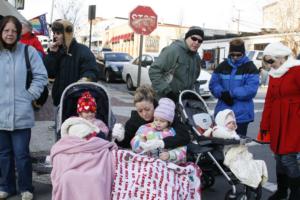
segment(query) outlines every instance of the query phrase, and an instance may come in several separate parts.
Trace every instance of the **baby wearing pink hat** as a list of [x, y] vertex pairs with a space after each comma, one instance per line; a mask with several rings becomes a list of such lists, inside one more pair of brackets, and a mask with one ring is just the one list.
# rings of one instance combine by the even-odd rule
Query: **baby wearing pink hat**
[[[149, 156], [160, 158], [161, 160], [174, 162], [176, 163], [180, 162], [184, 162], [186, 157], [186, 147], [179, 147], [175, 149], [164, 149], [164, 145], [161, 139], [171, 136], [175, 136], [175, 130], [171, 126], [174, 118], [175, 112], [175, 103], [171, 99], [167, 98], [162, 98], [159, 100], [159, 104], [156, 108], [154, 112], [154, 118], [153, 122], [141, 126], [137, 131], [134, 138], [131, 141], [131, 146], [133, 151], [137, 153], [146, 154]], [[158, 148], [153, 148], [153, 146], [156, 147]]]

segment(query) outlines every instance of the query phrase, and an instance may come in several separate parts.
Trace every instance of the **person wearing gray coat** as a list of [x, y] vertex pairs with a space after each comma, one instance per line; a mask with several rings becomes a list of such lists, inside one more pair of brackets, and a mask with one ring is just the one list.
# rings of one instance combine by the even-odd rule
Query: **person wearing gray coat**
[[[33, 199], [32, 172], [31, 160], [29, 152], [29, 146], [31, 135], [31, 129], [34, 125], [34, 113], [32, 105], [32, 101], [38, 98], [47, 82], [48, 78], [46, 69], [41, 58], [33, 47], [29, 46], [28, 49], [29, 59], [31, 64], [32, 78], [29, 88], [26, 90], [26, 85], [27, 71], [25, 57], [25, 45], [19, 42], [22, 26], [18, 19], [13, 16], [7, 16], [2, 19], [0, 27], [0, 116], [0, 199], [4, 199], [17, 193], [17, 187], [21, 195], [23, 200], [28, 200]], [[15, 167], [16, 168], [18, 177], [18, 188], [16, 185]]]

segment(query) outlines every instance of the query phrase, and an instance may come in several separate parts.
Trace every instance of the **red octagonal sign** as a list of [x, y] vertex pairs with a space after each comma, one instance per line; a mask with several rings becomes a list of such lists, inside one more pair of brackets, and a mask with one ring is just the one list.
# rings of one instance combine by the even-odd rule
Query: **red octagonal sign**
[[157, 25], [157, 16], [155, 12], [153, 11], [151, 7], [145, 6], [137, 6], [135, 9], [130, 12], [129, 20], [129, 24], [136, 34], [149, 35], [152, 31], [156, 29]]

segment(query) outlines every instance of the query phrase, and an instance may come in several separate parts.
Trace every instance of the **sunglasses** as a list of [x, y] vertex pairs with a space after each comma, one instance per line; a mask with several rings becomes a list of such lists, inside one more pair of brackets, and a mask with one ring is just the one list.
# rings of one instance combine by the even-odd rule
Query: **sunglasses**
[[230, 56], [233, 57], [240, 57], [244, 55], [241, 53], [230, 53]]
[[200, 44], [204, 41], [203, 40], [196, 37], [191, 37], [191, 38], [194, 42], [197, 41], [198, 41], [199, 45]]
[[265, 58], [263, 61], [268, 64], [272, 64], [276, 61], [273, 59], [265, 60]]

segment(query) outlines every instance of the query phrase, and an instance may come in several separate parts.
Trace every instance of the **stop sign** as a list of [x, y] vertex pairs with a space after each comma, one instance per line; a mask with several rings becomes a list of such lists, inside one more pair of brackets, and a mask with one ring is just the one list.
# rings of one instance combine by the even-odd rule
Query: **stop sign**
[[129, 19], [129, 23], [130, 27], [134, 30], [135, 33], [143, 35], [149, 35], [152, 31], [156, 29], [157, 25], [157, 16], [155, 12], [153, 11], [151, 7], [145, 6], [137, 6], [135, 9], [130, 12]]

